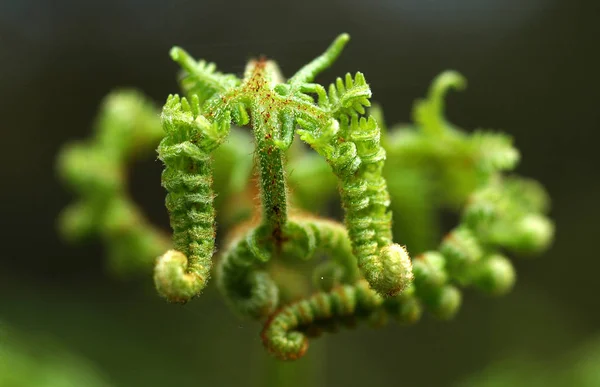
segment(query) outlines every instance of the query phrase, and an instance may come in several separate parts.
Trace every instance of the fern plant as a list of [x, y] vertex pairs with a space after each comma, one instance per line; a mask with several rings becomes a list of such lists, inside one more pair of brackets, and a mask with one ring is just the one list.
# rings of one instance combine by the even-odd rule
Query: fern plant
[[[303, 356], [308, 348], [308, 338], [365, 320], [377, 327], [391, 317], [404, 324], [416, 323], [425, 309], [442, 320], [454, 317], [461, 303], [461, 288], [472, 287], [495, 296], [511, 290], [516, 274], [506, 253], [539, 253], [550, 245], [554, 228], [547, 215], [549, 200], [543, 188], [534, 181], [504, 174], [515, 168], [520, 156], [508, 135], [489, 131], [466, 132], [449, 123], [443, 116], [444, 95], [450, 88], [463, 89], [467, 81], [457, 72], [444, 72], [433, 81], [428, 97], [415, 103], [412, 126], [386, 129], [381, 108], [370, 105], [371, 91], [363, 73], [347, 74], [326, 88], [313, 80], [336, 60], [350, 37], [343, 33], [321, 54], [285, 81], [275, 62], [262, 58], [249, 61], [242, 78], [216, 71], [215, 64], [195, 60], [181, 48], [172, 48], [171, 56], [182, 68], [180, 80], [183, 96], [170, 94], [160, 114], [139, 92], [120, 91], [107, 96], [92, 139], [65, 146], [59, 157], [58, 168], [62, 178], [80, 195], [79, 202], [67, 208], [60, 217], [61, 232], [70, 239], [97, 234], [105, 241], [113, 270], [123, 274], [154, 270], [155, 289], [169, 302], [184, 303], [200, 295], [213, 275], [223, 296], [236, 314], [264, 322], [261, 338], [267, 350], [279, 359], [290, 360]], [[164, 165], [162, 180], [173, 234], [171, 238], [148, 222], [126, 193], [126, 162], [158, 146], [158, 157]], [[459, 224], [440, 239], [439, 210], [458, 211]], [[336, 194], [338, 188], [344, 223], [318, 215]], [[216, 222], [230, 230], [217, 250]]]

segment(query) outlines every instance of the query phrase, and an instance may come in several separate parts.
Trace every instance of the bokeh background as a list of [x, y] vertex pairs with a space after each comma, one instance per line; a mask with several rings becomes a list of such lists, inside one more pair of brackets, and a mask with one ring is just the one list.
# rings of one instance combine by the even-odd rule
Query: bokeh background
[[[578, 353], [600, 335], [600, 260], [598, 256], [600, 192], [598, 145], [600, 128], [598, 54], [600, 6], [594, 2], [546, 0], [411, 0], [196, 1], [118, 0], [84, 1], [0, 0], [0, 75], [1, 183], [0, 324], [25, 335], [29, 353], [41, 362], [58, 360], [54, 345], [74, 355], [112, 386], [262, 386], [271, 364], [261, 345], [258, 325], [238, 320], [227, 308], [213, 287], [185, 307], [168, 305], [156, 296], [149, 277], [122, 281], [107, 275], [100, 243], [68, 247], [55, 232], [55, 215], [72, 199], [55, 178], [54, 158], [62, 142], [87, 137], [100, 100], [114, 87], [137, 87], [161, 105], [168, 93], [177, 92], [176, 67], [167, 54], [171, 45], [179, 44], [195, 56], [214, 60], [224, 72], [242, 73], [246, 59], [263, 54], [277, 60], [286, 76], [321, 52], [339, 32], [349, 32], [353, 39], [335, 66], [317, 79], [325, 84], [348, 71], [363, 71], [372, 87], [375, 100], [383, 105], [388, 123], [408, 121], [413, 100], [424, 95], [431, 79], [445, 68], [459, 70], [470, 81], [466, 92], [450, 94], [447, 107], [449, 119], [463, 128], [497, 128], [513, 135], [524, 157], [517, 172], [541, 180], [553, 198], [552, 216], [558, 227], [553, 249], [537, 259], [515, 261], [519, 281], [511, 294], [494, 300], [466, 291], [463, 309], [453, 322], [439, 322], [427, 317], [415, 327], [405, 328], [392, 324], [376, 331], [365, 327], [321, 338], [303, 362], [314, 386], [453, 386], [498, 364], [535, 364], [535, 374], [550, 374], [579, 362]], [[133, 194], [154, 221], [167, 226], [159, 162], [150, 160], [133, 168]]]

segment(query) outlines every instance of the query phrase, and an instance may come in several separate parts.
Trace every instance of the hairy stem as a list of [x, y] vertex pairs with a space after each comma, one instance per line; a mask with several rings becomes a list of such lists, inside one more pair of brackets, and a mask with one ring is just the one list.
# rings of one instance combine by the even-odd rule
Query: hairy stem
[[[262, 223], [268, 228], [276, 243], [281, 240], [282, 230], [287, 221], [287, 193], [285, 171], [283, 161], [283, 152], [275, 144], [273, 140], [273, 130], [270, 130], [268, 122], [263, 122], [259, 121], [254, 124], [254, 130], [257, 148], [256, 152], [258, 159], [258, 164], [261, 200], [263, 209], [262, 218]], [[252, 117], [260, 117], [259, 112], [253, 112]]]

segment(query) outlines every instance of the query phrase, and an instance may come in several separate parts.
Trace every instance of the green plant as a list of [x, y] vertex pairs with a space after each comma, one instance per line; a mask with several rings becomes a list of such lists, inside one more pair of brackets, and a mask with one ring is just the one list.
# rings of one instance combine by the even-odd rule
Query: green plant
[[[361, 72], [338, 79], [327, 88], [312, 82], [317, 74], [331, 65], [350, 38], [344, 33], [322, 54], [285, 81], [276, 64], [266, 59], [250, 60], [242, 79], [215, 71], [215, 64], [197, 61], [177, 46], [170, 55], [182, 68], [181, 86], [186, 97], [170, 95], [161, 112], [162, 131], [153, 107], [135, 92], [119, 92], [107, 98], [92, 141], [69, 145], [60, 153], [59, 170], [62, 176], [81, 196], [80, 203], [68, 208], [61, 217], [61, 228], [66, 237], [75, 238], [95, 233], [105, 238], [114, 268], [123, 274], [150, 267], [155, 260], [154, 279], [158, 293], [169, 301], [183, 303], [200, 294], [211, 276], [216, 247], [216, 220], [232, 229], [220, 252], [216, 273], [218, 286], [233, 310], [242, 316], [265, 321], [262, 338], [267, 349], [279, 359], [296, 359], [306, 353], [308, 337], [365, 319], [378, 326], [390, 316], [402, 323], [414, 323], [420, 318], [423, 307], [442, 320], [454, 316], [462, 302], [459, 287], [471, 286], [490, 294], [503, 294], [512, 287], [516, 275], [504, 252], [537, 253], [550, 244], [554, 227], [547, 217], [548, 198], [539, 183], [502, 173], [515, 167], [520, 156], [507, 135], [486, 131], [464, 132], [443, 119], [443, 99], [447, 89], [465, 87], [465, 80], [455, 72], [445, 72], [435, 79], [428, 96], [414, 105], [414, 126], [386, 130], [381, 109], [370, 105], [371, 90]], [[124, 163], [157, 145], [159, 158], [166, 165], [162, 177], [173, 235], [171, 242], [147, 222], [126, 195]], [[338, 186], [344, 217], [344, 224], [316, 216], [334, 194]], [[438, 219], [440, 209], [460, 212], [459, 224], [438, 243], [441, 230]], [[392, 227], [404, 245], [394, 243]], [[311, 261], [315, 261], [312, 277], [306, 273]], [[311, 153], [295, 136], [317, 152]]]

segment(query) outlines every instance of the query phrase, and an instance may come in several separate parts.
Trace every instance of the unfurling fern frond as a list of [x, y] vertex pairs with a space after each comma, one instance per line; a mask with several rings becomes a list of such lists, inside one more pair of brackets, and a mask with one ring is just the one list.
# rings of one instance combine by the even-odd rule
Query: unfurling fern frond
[[230, 243], [219, 263], [218, 270], [218, 284], [221, 291], [233, 309], [241, 315], [258, 319], [268, 315], [274, 311], [279, 302], [279, 290], [264, 266], [271, 258], [273, 253], [272, 248], [268, 241], [268, 235], [265, 227], [257, 227], [248, 230]]
[[286, 306], [272, 316], [266, 323], [261, 336], [264, 344], [268, 351], [281, 360], [295, 360], [303, 356], [308, 348], [308, 336], [316, 336], [323, 330], [335, 330], [339, 325], [353, 326], [358, 319], [371, 320], [373, 324], [379, 325], [381, 318], [390, 314], [402, 323], [414, 323], [420, 318], [420, 308], [418, 303], [414, 302], [410, 291], [398, 296], [385, 299], [371, 289], [366, 281], [360, 281], [353, 285], [345, 285], [336, 287], [328, 292], [319, 292], [310, 297]]
[[168, 98], [162, 113], [162, 121], [166, 136], [159, 145], [159, 157], [166, 167], [162, 175], [162, 184], [168, 191], [166, 203], [173, 232], [173, 242], [175, 251], [169, 251], [159, 258], [156, 266], [154, 278], [157, 289], [162, 296], [173, 302], [185, 302], [201, 292], [209, 278], [215, 246], [215, 213], [213, 203], [211, 158], [210, 153], [219, 146], [229, 132], [229, 117], [224, 117], [223, 121], [211, 123], [199, 114], [198, 98], [192, 98], [192, 104], [175, 94]]
[[328, 161], [338, 178], [345, 215], [345, 222], [353, 247], [353, 252], [364, 275], [374, 289], [382, 294], [394, 295], [399, 293], [410, 284], [412, 277], [410, 259], [405, 248], [392, 242], [390, 202], [386, 182], [381, 173], [385, 159], [385, 151], [380, 144], [380, 133], [376, 122], [372, 117], [368, 119], [354, 115], [351, 119], [343, 116], [339, 129], [314, 134], [305, 129], [299, 131], [301, 137]]
[[[416, 102], [413, 113], [417, 128], [403, 128], [382, 139], [382, 129], [375, 116], [384, 118], [378, 109], [365, 110], [370, 106], [371, 90], [361, 72], [338, 79], [326, 89], [313, 80], [338, 57], [350, 37], [343, 33], [321, 54], [285, 82], [275, 62], [266, 59], [250, 60], [242, 78], [217, 72], [214, 64], [196, 60], [176, 46], [170, 55], [184, 69], [181, 85], [187, 98], [170, 95], [162, 111], [162, 132], [150, 110], [121, 103], [110, 106], [123, 109], [116, 115], [103, 117], [95, 143], [73, 145], [61, 157], [61, 173], [82, 196], [82, 201], [65, 212], [64, 225], [71, 235], [99, 232], [111, 241], [110, 254], [120, 257], [152, 256], [163, 253], [155, 263], [154, 280], [158, 293], [171, 302], [184, 303], [202, 292], [210, 277], [216, 240], [215, 193], [234, 192], [234, 196], [221, 195], [227, 221], [244, 218], [248, 221], [232, 231], [217, 267], [217, 285], [235, 313], [266, 322], [261, 338], [268, 350], [280, 359], [296, 359], [305, 354], [310, 337], [364, 320], [377, 327], [392, 317], [401, 323], [415, 323], [425, 310], [441, 320], [454, 317], [462, 302], [460, 287], [473, 287], [492, 295], [504, 294], [515, 282], [514, 268], [502, 251], [537, 252], [550, 245], [554, 228], [547, 216], [548, 198], [540, 186], [522, 179], [501, 177], [502, 172], [514, 168], [520, 157], [509, 136], [479, 131], [470, 136], [448, 123], [443, 116], [444, 94], [451, 88], [462, 89], [467, 82], [458, 72], [445, 72], [436, 78], [426, 99]], [[138, 146], [159, 142], [158, 154], [165, 167], [161, 184], [167, 191], [166, 204], [173, 232], [172, 243], [147, 225], [123, 193], [124, 176], [121, 163], [137, 151]], [[294, 205], [300, 203], [305, 210], [325, 205], [338, 184], [344, 215], [344, 224], [300, 212]], [[459, 223], [438, 243], [438, 209], [462, 211]], [[406, 247], [395, 242], [392, 233], [392, 210], [399, 230], [403, 242], [411, 237], [420, 254], [412, 261]], [[293, 143], [296, 134], [318, 154], [307, 157], [305, 144]], [[213, 154], [218, 163], [217, 174], [226, 177], [213, 182]], [[250, 127], [237, 129], [227, 143], [231, 124]], [[135, 122], [149, 131], [139, 131], [127, 122]]]
[[286, 241], [278, 246], [277, 241], [272, 239], [266, 226], [252, 228], [237, 237], [223, 255], [218, 268], [218, 283], [221, 291], [234, 309], [241, 315], [258, 319], [268, 317], [279, 306], [279, 288], [286, 284], [275, 284], [268, 272], [268, 263], [279, 254], [287, 260], [309, 260], [314, 258], [316, 253], [326, 253], [329, 258], [341, 271], [338, 279], [339, 283], [353, 283], [358, 277], [355, 261], [351, 253], [351, 247], [345, 228], [336, 222], [309, 217], [294, 217], [287, 224], [283, 231], [282, 239]]

